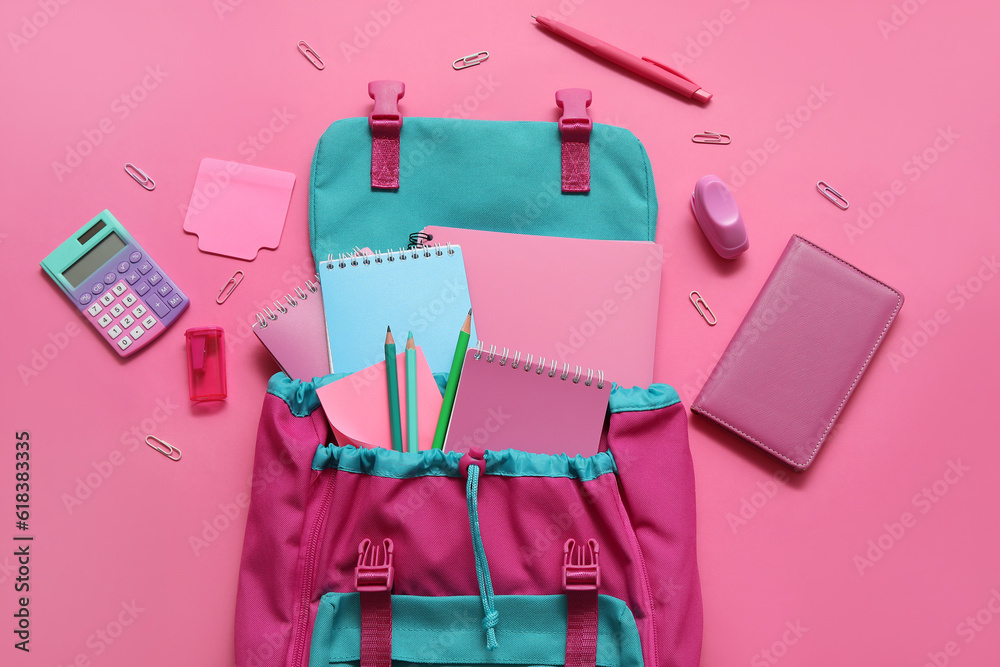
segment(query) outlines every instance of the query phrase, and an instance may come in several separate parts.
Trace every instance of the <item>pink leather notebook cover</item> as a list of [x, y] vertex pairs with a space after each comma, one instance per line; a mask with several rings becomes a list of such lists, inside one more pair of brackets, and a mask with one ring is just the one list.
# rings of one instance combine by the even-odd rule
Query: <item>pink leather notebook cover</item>
[[[384, 360], [317, 389], [316, 393], [340, 445], [350, 444], [358, 447], [391, 449], [387, 384]], [[421, 347], [416, 345], [418, 450], [426, 450], [431, 448], [442, 403], [442, 396]], [[407, 420], [406, 408], [407, 394], [405, 352], [399, 352], [396, 359], [397, 364], [401, 428], [406, 448]]]
[[481, 340], [500, 341], [509, 347], [564, 362], [603, 370], [607, 377], [624, 386], [648, 386], [652, 380], [661, 272], [663, 261], [662, 247], [652, 242], [616, 241], [535, 236], [431, 226], [423, 230], [432, 236], [430, 243], [452, 243], [462, 247], [477, 333]]
[[550, 365], [546, 365], [541, 374], [537, 373], [537, 355], [530, 366], [525, 366], [526, 354], [514, 359], [510, 351], [506, 357], [499, 351], [491, 357], [488, 345], [477, 360], [477, 349], [467, 351], [444, 448], [448, 451], [468, 452], [471, 445], [491, 450], [516, 449], [532, 453], [594, 456], [598, 451], [612, 384], [607, 378], [600, 388], [597, 376], [584, 369], [578, 378], [573, 367], [563, 380], [563, 366], [558, 366], [553, 377], [549, 373]]
[[799, 236], [793, 236], [743, 321], [691, 408], [799, 470], [808, 469], [903, 304], [902, 294]]

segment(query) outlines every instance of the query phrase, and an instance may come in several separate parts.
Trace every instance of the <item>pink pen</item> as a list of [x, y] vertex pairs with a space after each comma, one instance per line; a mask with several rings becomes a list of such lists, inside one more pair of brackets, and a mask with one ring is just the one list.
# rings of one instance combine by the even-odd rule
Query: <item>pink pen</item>
[[704, 103], [712, 99], [712, 94], [707, 92], [694, 82], [672, 69], [647, 57], [639, 58], [619, 48], [562, 23], [542, 17], [532, 16], [541, 26], [557, 35], [586, 48], [598, 56], [626, 69], [677, 93]]

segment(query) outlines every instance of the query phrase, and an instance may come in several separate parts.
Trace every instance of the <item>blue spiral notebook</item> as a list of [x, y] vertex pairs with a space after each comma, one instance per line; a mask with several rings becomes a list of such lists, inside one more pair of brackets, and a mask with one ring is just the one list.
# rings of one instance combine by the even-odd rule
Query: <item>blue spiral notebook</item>
[[[416, 341], [422, 348], [432, 372], [449, 372], [459, 332], [471, 307], [466, 271], [460, 246], [431, 246], [409, 250], [331, 257], [319, 266], [332, 373], [353, 373], [384, 360], [384, 342], [388, 325], [398, 340], [405, 340], [407, 332], [412, 331]], [[476, 344], [475, 325], [473, 321], [470, 344]]]

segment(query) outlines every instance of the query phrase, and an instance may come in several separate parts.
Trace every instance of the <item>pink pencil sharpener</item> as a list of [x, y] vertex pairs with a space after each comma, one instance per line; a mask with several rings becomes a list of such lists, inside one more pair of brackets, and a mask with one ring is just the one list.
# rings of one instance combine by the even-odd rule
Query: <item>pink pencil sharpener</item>
[[187, 352], [189, 380], [189, 399], [194, 402], [221, 400], [225, 399], [227, 395], [224, 342], [224, 330], [220, 327], [201, 327], [188, 329], [185, 333]]
[[749, 243], [746, 227], [732, 193], [721, 179], [713, 175], [707, 175], [697, 181], [691, 200], [692, 209], [700, 227], [715, 251], [724, 259], [734, 259], [748, 249]]

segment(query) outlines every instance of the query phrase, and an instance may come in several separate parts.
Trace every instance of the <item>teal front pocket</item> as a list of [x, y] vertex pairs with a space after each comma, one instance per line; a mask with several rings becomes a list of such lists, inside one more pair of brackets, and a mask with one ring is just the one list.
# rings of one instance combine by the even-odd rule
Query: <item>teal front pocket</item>
[[[516, 667], [533, 667], [565, 665], [567, 609], [566, 597], [562, 595], [534, 596], [495, 596], [495, 605], [504, 622], [496, 629], [498, 647], [490, 652], [486, 647], [482, 624], [483, 608], [479, 596], [432, 597], [392, 595], [392, 665], [448, 665], [452, 667], [472, 667], [495, 664]], [[357, 667], [360, 662], [360, 599], [358, 593], [327, 593], [321, 599], [315, 621], [309, 663], [310, 667]], [[601, 667], [643, 667], [639, 634], [633, 614], [621, 599], [599, 594], [597, 664]]]

